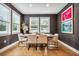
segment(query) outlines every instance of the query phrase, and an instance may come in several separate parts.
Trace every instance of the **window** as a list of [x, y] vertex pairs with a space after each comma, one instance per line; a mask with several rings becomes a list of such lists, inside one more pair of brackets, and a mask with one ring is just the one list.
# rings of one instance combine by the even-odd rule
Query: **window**
[[10, 28], [11, 22], [11, 9], [7, 6], [3, 4], [0, 4], [0, 35], [4, 34], [2, 35], [6, 34], [10, 34], [11, 33], [10, 29], [12, 28]]
[[50, 33], [50, 17], [40, 17], [40, 32], [45, 33]]
[[30, 30], [30, 33], [36, 32], [37, 33], [41, 32], [44, 33], [50, 33], [50, 17], [39, 17], [41, 18], [37, 17], [30, 17], [30, 25], [29, 23], [30, 27], [29, 26]]
[[39, 31], [39, 17], [30, 17], [30, 28], [29, 26], [30, 30], [30, 33], [34, 33], [34, 32], [38, 33]]
[[20, 31], [20, 15], [14, 11], [12, 9], [12, 33], [19, 33]]

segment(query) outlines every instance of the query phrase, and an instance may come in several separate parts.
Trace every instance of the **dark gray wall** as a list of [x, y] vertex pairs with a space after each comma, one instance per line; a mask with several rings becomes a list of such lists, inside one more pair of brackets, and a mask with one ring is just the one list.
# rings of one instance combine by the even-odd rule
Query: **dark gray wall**
[[[0, 37], [0, 49], [5, 47], [17, 41], [18, 39], [18, 38], [17, 34], [13, 34], [15, 35], [9, 35]], [[7, 42], [4, 42], [5, 41]]]
[[[24, 20], [29, 28], [29, 17], [45, 17], [49, 16], [50, 18], [50, 33], [52, 34], [57, 33], [57, 15], [55, 14], [32, 14], [28, 15], [24, 15]], [[29, 32], [29, 31], [28, 30], [28, 32]]]
[[74, 48], [78, 49], [79, 51], [79, 4], [77, 3], [75, 3], [74, 6]]
[[[66, 7], [62, 9], [57, 16], [58, 30], [60, 40], [74, 48], [78, 50], [79, 50], [79, 4], [75, 3], [76, 4], [69, 4], [66, 6], [64, 6]], [[68, 8], [70, 6], [73, 5], [73, 34], [61, 33], [61, 12], [62, 12]]]

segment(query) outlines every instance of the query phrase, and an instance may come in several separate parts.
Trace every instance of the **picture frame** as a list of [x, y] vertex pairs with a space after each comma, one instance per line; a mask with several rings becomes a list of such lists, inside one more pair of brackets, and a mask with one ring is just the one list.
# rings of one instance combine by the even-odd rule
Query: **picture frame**
[[71, 5], [71, 6], [61, 13], [61, 32], [64, 33], [68, 33], [73, 34], [73, 5]]

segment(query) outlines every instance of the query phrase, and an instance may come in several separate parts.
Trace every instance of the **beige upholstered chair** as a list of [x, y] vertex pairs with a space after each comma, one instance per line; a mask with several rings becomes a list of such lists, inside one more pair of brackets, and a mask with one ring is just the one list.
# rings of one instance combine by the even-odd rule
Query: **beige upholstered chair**
[[37, 43], [44, 44], [42, 43], [47, 43], [47, 36], [45, 35], [39, 35], [37, 41]]
[[36, 42], [37, 36], [35, 35], [29, 35], [28, 38], [27, 46], [28, 44], [28, 51], [29, 49], [29, 48], [33, 46], [36, 47]]
[[59, 35], [55, 34], [50, 41], [49, 45], [51, 49], [56, 48], [58, 48], [58, 36]]
[[46, 47], [47, 45], [47, 36], [45, 35], [39, 35], [37, 41], [37, 45], [38, 49], [40, 47]]
[[27, 37], [26, 37], [21, 33], [19, 33], [18, 36], [19, 41], [18, 46], [26, 46], [27, 40], [28, 40]]

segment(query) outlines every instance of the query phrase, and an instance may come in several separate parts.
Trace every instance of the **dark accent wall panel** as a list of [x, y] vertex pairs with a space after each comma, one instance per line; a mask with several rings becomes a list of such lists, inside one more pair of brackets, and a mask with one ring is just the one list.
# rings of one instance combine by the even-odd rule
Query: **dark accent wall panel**
[[[50, 18], [50, 33], [52, 34], [57, 33], [57, 15], [55, 14], [29, 14], [31, 15], [28, 14], [26, 15], [24, 15], [24, 21], [25, 21], [27, 26], [29, 27], [29, 17], [45, 17], [49, 16]], [[29, 31], [28, 30], [28, 32], [29, 32]]]
[[74, 3], [74, 39], [75, 37], [74, 42], [74, 47], [79, 50], [79, 3]]
[[[78, 50], [79, 50], [79, 35], [78, 37], [79, 33], [79, 4], [75, 3], [73, 3], [75, 4], [71, 3], [69, 4], [62, 9], [57, 16], [58, 30], [59, 35], [59, 39], [65, 43]], [[68, 8], [69, 6], [73, 5], [73, 24], [74, 22], [73, 27], [73, 34], [61, 33], [61, 12], [62, 12]]]
[[50, 33], [52, 34], [57, 33], [57, 15], [54, 15], [50, 16]]
[[12, 34], [14, 35], [9, 35], [0, 37], [0, 49], [5, 47], [17, 41], [18, 39], [18, 35], [16, 34]]

